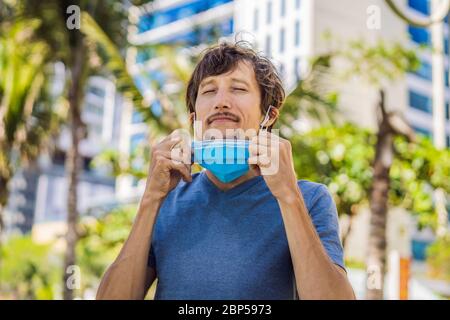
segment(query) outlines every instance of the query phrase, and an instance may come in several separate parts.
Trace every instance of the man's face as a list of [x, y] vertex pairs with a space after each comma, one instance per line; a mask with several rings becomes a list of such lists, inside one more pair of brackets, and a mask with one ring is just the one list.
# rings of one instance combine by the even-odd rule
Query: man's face
[[205, 134], [206, 130], [213, 129], [220, 131], [223, 137], [229, 136], [232, 131], [226, 129], [242, 129], [246, 131], [250, 129], [257, 131], [262, 120], [260, 91], [253, 68], [248, 62], [240, 61], [234, 70], [224, 74], [208, 77], [202, 80], [200, 84], [195, 105], [197, 122], [201, 121], [203, 134]]

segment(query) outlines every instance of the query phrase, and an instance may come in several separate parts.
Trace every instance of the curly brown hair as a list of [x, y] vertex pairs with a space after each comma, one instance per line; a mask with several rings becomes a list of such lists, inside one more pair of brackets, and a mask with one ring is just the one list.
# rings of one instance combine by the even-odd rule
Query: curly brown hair
[[[259, 86], [261, 98], [261, 108], [262, 114], [266, 113], [270, 105], [278, 109], [281, 108], [285, 99], [285, 93], [281, 79], [274, 65], [269, 59], [258, 53], [254, 50], [249, 42], [245, 41], [239, 41], [233, 44], [224, 42], [209, 48], [204, 51], [203, 56], [196, 66], [188, 83], [186, 94], [186, 104], [189, 113], [195, 112], [195, 105], [200, 84], [202, 80], [210, 76], [214, 76], [226, 73], [235, 69], [240, 61], [248, 61], [252, 66]], [[269, 127], [269, 131], [273, 125]]]

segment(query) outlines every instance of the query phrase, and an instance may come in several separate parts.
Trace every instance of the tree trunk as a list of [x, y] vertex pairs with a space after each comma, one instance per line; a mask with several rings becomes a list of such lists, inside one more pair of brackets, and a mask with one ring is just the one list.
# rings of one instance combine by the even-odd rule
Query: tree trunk
[[386, 255], [386, 226], [388, 206], [388, 195], [390, 184], [389, 173], [393, 158], [393, 135], [385, 109], [384, 104], [384, 93], [381, 91], [381, 102], [380, 100], [381, 118], [377, 138], [374, 163], [373, 162], [374, 175], [369, 199], [371, 212], [367, 264], [367, 284], [366, 299], [375, 300], [379, 300], [383, 299], [384, 291], [384, 282]]
[[354, 214], [352, 213], [349, 214], [349, 219], [348, 226], [346, 230], [342, 235], [342, 245], [345, 253], [347, 250], [348, 242], [348, 238], [352, 231], [352, 229], [354, 221]]
[[8, 180], [3, 177], [0, 176], [0, 247], [2, 242], [4, 234], [4, 230], [5, 230], [3, 213], [7, 203], [8, 194], [7, 183], [8, 185]]
[[7, 204], [8, 197], [9, 195], [8, 184], [11, 178], [12, 172], [9, 162], [10, 155], [9, 151], [11, 147], [9, 143], [7, 143], [6, 136], [4, 121], [5, 114], [6, 110], [6, 106], [0, 100], [0, 147], [2, 154], [0, 157], [0, 163], [4, 163], [2, 168], [2, 164], [0, 164], [0, 247], [4, 236], [4, 231], [5, 227], [4, 222], [4, 211]]
[[12, 172], [12, 171], [9, 167], [7, 168], [3, 168], [3, 169], [0, 173], [0, 249], [2, 244], [5, 239], [5, 229], [4, 212], [7, 205], [9, 193], [8, 184], [11, 178]]
[[74, 292], [77, 288], [76, 285], [79, 281], [73, 277], [79, 276], [72, 273], [72, 266], [76, 265], [76, 257], [75, 250], [78, 237], [77, 226], [79, 213], [77, 208], [78, 198], [77, 188], [78, 182], [78, 176], [81, 169], [81, 156], [79, 152], [79, 143], [85, 136], [85, 127], [81, 118], [81, 99], [83, 96], [84, 85], [85, 55], [85, 50], [81, 38], [74, 50], [74, 58], [71, 70], [71, 83], [69, 89], [69, 100], [71, 132], [71, 145], [67, 155], [65, 164], [68, 183], [66, 248], [64, 261], [63, 280], [64, 289], [63, 294], [64, 300], [70, 300], [74, 298]]

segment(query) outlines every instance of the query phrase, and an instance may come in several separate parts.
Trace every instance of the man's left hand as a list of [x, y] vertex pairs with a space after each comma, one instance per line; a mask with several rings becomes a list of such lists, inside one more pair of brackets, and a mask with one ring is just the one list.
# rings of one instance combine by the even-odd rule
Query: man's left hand
[[249, 150], [250, 156], [248, 160], [249, 164], [257, 167], [275, 198], [280, 201], [289, 200], [298, 195], [298, 190], [296, 174], [294, 169], [292, 153], [292, 147], [289, 141], [267, 131], [262, 131], [257, 136], [253, 137], [250, 143]]

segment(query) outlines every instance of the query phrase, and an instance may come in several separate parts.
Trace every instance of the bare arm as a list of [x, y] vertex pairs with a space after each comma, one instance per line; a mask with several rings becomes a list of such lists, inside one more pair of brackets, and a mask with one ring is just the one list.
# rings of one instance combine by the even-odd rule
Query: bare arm
[[322, 244], [309, 215], [299, 188], [297, 187], [293, 196], [278, 200], [284, 222], [295, 274], [297, 290], [301, 299], [342, 299], [351, 300], [355, 299], [353, 290], [347, 278], [346, 272], [339, 266], [333, 263]]

